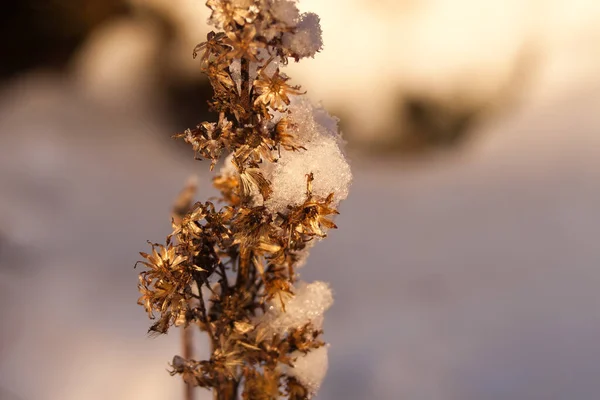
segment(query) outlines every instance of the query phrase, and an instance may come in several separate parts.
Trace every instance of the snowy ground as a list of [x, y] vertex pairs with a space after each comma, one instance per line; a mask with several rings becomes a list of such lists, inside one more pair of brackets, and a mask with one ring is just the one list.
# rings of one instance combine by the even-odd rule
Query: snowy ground
[[[306, 280], [330, 280], [337, 299], [325, 323], [326, 337], [331, 343], [330, 370], [318, 399], [503, 400], [594, 399], [600, 392], [599, 304], [600, 168], [600, 91], [590, 89], [553, 102], [537, 102], [487, 129], [465, 152], [418, 163], [355, 160], [353, 167], [356, 176], [349, 199], [342, 205], [337, 230], [317, 246], [302, 273]], [[165, 399], [180, 389], [179, 381], [166, 373], [167, 362], [178, 350], [177, 335], [151, 340], [144, 335], [149, 323], [141, 307], [136, 305], [136, 272], [132, 268], [147, 239], [158, 240], [168, 232], [167, 212], [177, 192], [191, 171], [200, 171], [201, 181], [208, 185], [207, 165], [182, 155], [165, 137], [172, 130], [151, 110], [102, 106], [87, 98], [67, 78], [43, 77], [25, 78], [0, 94], [0, 316], [0, 400]]]

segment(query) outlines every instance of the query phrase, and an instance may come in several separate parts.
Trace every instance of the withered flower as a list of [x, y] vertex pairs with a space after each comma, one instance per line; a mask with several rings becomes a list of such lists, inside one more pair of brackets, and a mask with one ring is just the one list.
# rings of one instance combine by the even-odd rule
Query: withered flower
[[332, 206], [334, 193], [330, 193], [326, 199], [318, 199], [312, 195], [312, 182], [314, 178], [312, 173], [307, 176], [307, 197], [303, 204], [296, 206], [288, 206], [289, 211], [286, 215], [280, 214], [279, 217], [282, 221], [282, 226], [288, 233], [289, 237], [289, 241], [301, 242], [305, 241], [304, 236], [313, 237], [311, 236], [326, 237], [324, 229], [336, 229], [337, 227], [329, 216], [339, 214], [337, 210]]
[[251, 165], [257, 165], [265, 160], [271, 162], [277, 161], [273, 150], [274, 142], [271, 138], [259, 137], [260, 143], [251, 145], [245, 144], [239, 147], [234, 154], [235, 159]]
[[238, 211], [233, 221], [235, 227], [234, 236], [234, 244], [240, 245], [240, 253], [242, 257], [255, 249], [260, 242], [270, 242], [269, 236], [271, 233], [272, 226], [270, 225], [271, 217], [269, 213], [267, 213], [265, 207], [241, 207]]
[[210, 387], [215, 384], [215, 374], [210, 363], [206, 361], [187, 360], [180, 356], [174, 356], [173, 360], [171, 364], [172, 370], [169, 372], [171, 376], [178, 374], [182, 375], [183, 380], [186, 384], [191, 386]]
[[262, 122], [257, 126], [253, 127], [252, 131], [245, 135], [246, 139], [245, 143], [237, 148], [234, 155], [237, 165], [241, 165], [245, 164], [252, 165], [262, 163], [263, 161], [274, 162], [276, 161], [276, 155], [274, 151], [278, 143], [273, 138], [270, 130], [266, 122]]
[[312, 199], [308, 200], [293, 212], [298, 222], [294, 228], [297, 232], [304, 234], [325, 237], [326, 233], [321, 228], [333, 229], [338, 228], [328, 216], [339, 214], [335, 208], [331, 207], [331, 203], [333, 202], [333, 192], [324, 200]]
[[257, 57], [259, 49], [266, 47], [263, 42], [256, 40], [256, 28], [253, 26], [248, 26], [241, 33], [231, 32], [226, 32], [227, 38], [224, 42], [234, 49], [227, 54], [227, 57], [231, 59], [246, 59], [255, 62], [259, 62]]
[[224, 42], [225, 34], [222, 32], [216, 33], [212, 31], [207, 34], [207, 41], [199, 44], [194, 48], [193, 53], [193, 57], [196, 58], [199, 51], [203, 51], [201, 58], [201, 62], [207, 62], [212, 55], [218, 59], [223, 56], [223, 54], [229, 50], [229, 48]]
[[310, 397], [310, 394], [307, 389], [298, 382], [296, 378], [292, 377], [286, 377], [286, 394], [290, 400], [304, 400]]
[[308, 323], [303, 326], [295, 329], [289, 334], [288, 339], [290, 346], [298, 351], [302, 352], [306, 354], [311, 350], [316, 349], [325, 345], [325, 343], [318, 339], [319, 335], [323, 332], [320, 330], [315, 330], [311, 323]]
[[210, 21], [218, 27], [222, 27], [226, 29], [232, 27], [236, 24], [242, 26], [248, 23], [252, 23], [256, 17], [259, 11], [252, 0], [209, 0], [205, 3], [212, 11]]
[[149, 270], [141, 272], [139, 278], [139, 289], [142, 295], [138, 300], [138, 304], [143, 305], [150, 318], [154, 320], [154, 312], [160, 313], [162, 318], [150, 329], [162, 333], [166, 333], [168, 327], [176, 321], [180, 315], [186, 312], [188, 295], [187, 291], [192, 279], [189, 269], [185, 265], [187, 260], [184, 256], [177, 254], [175, 247], [168, 241], [166, 246], [151, 243], [152, 251], [151, 255], [140, 251], [140, 255], [147, 260], [137, 262], [146, 266]]
[[277, 123], [275, 127], [275, 142], [285, 149], [289, 151], [306, 150], [304, 147], [298, 144], [297, 135], [294, 134], [292, 130], [293, 125], [287, 117], [282, 117]]
[[232, 78], [226, 63], [209, 63], [205, 70], [215, 91], [224, 92], [231, 90], [235, 87], [235, 83]]
[[200, 124], [194, 129], [188, 129], [181, 133], [174, 136], [176, 138], [183, 138], [185, 142], [191, 145], [197, 155], [211, 160], [211, 171], [224, 150], [228, 145], [230, 139], [232, 124], [223, 117], [218, 123], [214, 123], [204, 122]]
[[241, 397], [245, 400], [278, 400], [282, 394], [280, 390], [280, 384], [281, 374], [277, 372], [267, 369], [266, 369], [261, 373], [255, 370], [251, 370], [247, 372], [247, 380]]
[[193, 239], [199, 239], [204, 232], [204, 228], [199, 222], [203, 220], [206, 215], [206, 211], [202, 203], [196, 203], [188, 213], [187, 213], [178, 221], [174, 219], [172, 222], [173, 231], [171, 235], [172, 237], [176, 237], [181, 246], [188, 244], [193, 244]]
[[170, 375], [181, 374], [183, 378], [184, 382], [190, 385], [197, 383], [195, 371], [197, 363], [191, 363], [180, 356], [174, 356], [171, 365], [172, 369], [173, 370], [169, 371]]
[[238, 169], [241, 186], [241, 192], [240, 194], [244, 200], [249, 201], [251, 200], [255, 191], [256, 188], [263, 198], [265, 200], [269, 198], [272, 192], [269, 181], [265, 178], [259, 168], [255, 166], [244, 167], [238, 159], [234, 158], [234, 163]]
[[289, 95], [297, 95], [301, 94], [299, 86], [291, 86], [286, 83], [289, 79], [285, 74], [279, 72], [279, 68], [270, 78], [263, 70], [261, 71], [258, 79], [254, 81], [254, 87], [259, 94], [254, 103], [256, 105], [261, 104], [268, 106], [277, 111], [285, 111], [290, 102]]
[[288, 269], [282, 266], [270, 265], [265, 274], [264, 280], [265, 290], [265, 300], [269, 301], [277, 297], [283, 310], [285, 310], [285, 303], [293, 294], [291, 287], [291, 281], [292, 277], [288, 276]]
[[225, 336], [221, 336], [218, 347], [213, 352], [211, 360], [214, 364], [218, 365], [224, 375], [230, 378], [235, 378], [236, 369], [243, 364], [242, 351], [237, 344], [234, 336], [227, 338]]

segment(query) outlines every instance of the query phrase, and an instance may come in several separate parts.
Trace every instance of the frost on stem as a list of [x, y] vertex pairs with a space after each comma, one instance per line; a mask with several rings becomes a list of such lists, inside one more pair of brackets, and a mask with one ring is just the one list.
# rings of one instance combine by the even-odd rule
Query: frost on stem
[[209, 335], [212, 355], [204, 361], [174, 356], [171, 374], [180, 375], [187, 384], [212, 389], [216, 399], [235, 399], [239, 395], [246, 399], [307, 399], [318, 390], [327, 368], [327, 347], [321, 339], [324, 313], [334, 301], [329, 286], [325, 282], [298, 283], [297, 269], [305, 263], [310, 248], [336, 226], [333, 220], [340, 202], [347, 197], [352, 175], [344, 153], [337, 121], [321, 107], [312, 104], [301, 89], [281, 70], [289, 61], [314, 56], [322, 47], [319, 19], [315, 14], [299, 14], [295, 0], [208, 0], [206, 4], [212, 11], [209, 22], [218, 28], [193, 50], [202, 71], [207, 74], [215, 92], [209, 108], [218, 115], [217, 122], [203, 122], [174, 136], [190, 144], [197, 159], [209, 159], [211, 169], [223, 158], [225, 163], [213, 181], [220, 194], [216, 202], [192, 202], [193, 194], [186, 188], [173, 211], [172, 230], [164, 245], [151, 243], [152, 254], [141, 253], [146, 270], [140, 274], [140, 300], [150, 318], [159, 318], [149, 329], [153, 334], [164, 334], [173, 326], [198, 327]]

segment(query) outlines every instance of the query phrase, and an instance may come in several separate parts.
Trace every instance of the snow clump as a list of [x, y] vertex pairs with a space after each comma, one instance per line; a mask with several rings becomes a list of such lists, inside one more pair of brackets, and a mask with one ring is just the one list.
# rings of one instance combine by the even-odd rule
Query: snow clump
[[[350, 167], [342, 149], [344, 143], [338, 131], [338, 120], [330, 115], [321, 107], [315, 107], [305, 96], [293, 96], [289, 108], [287, 117], [292, 127], [292, 133], [297, 136], [296, 144], [305, 148], [294, 151], [287, 151], [282, 148], [274, 151], [277, 161], [273, 163], [265, 162], [260, 167], [261, 172], [266, 179], [271, 182], [272, 194], [264, 203], [257, 189], [253, 188], [253, 206], [264, 205], [271, 214], [286, 213], [289, 206], [300, 206], [306, 199], [307, 175], [313, 173], [312, 196], [322, 200], [334, 192], [332, 207], [337, 207], [341, 201], [347, 198], [352, 178]], [[240, 176], [233, 164], [233, 155], [229, 154], [219, 173], [224, 176]], [[278, 113], [281, 119], [285, 114]]]
[[301, 204], [306, 200], [307, 175], [312, 173], [314, 178], [312, 185], [312, 195], [325, 200], [330, 193], [334, 193], [332, 206], [336, 207], [339, 203], [347, 197], [352, 177], [350, 167], [342, 150], [343, 142], [338, 132], [338, 120], [330, 116], [323, 108], [313, 106], [309, 100], [303, 96], [293, 97], [289, 109], [290, 113], [288, 117], [291, 123], [299, 145], [305, 148], [297, 151], [281, 151], [281, 155], [277, 162], [264, 168], [265, 177], [271, 182], [273, 191], [271, 196], [264, 204], [271, 213], [287, 211], [287, 205], [296, 206]]
[[263, 324], [274, 333], [282, 335], [294, 329], [299, 328], [308, 323], [312, 325], [315, 330], [321, 330], [323, 323], [324, 313], [333, 303], [333, 295], [328, 283], [318, 281], [308, 284], [302, 281], [296, 289], [294, 296], [285, 303], [285, 311], [282, 309], [280, 301], [277, 299], [271, 302], [267, 312], [259, 318], [258, 323]]
[[276, 20], [280, 21], [289, 26], [295, 26], [300, 17], [299, 11], [296, 5], [296, 0], [273, 0], [270, 5], [269, 11]]
[[283, 366], [283, 372], [287, 375], [295, 378], [312, 394], [316, 393], [319, 389], [328, 369], [328, 346], [322, 346], [305, 354], [299, 351], [294, 352], [291, 356], [297, 358], [293, 361], [294, 367]]
[[282, 38], [282, 42], [285, 48], [287, 49], [298, 58], [313, 57], [317, 52], [321, 50], [323, 46], [322, 35], [322, 31], [320, 25], [320, 20], [317, 14], [311, 13], [304, 13], [302, 16], [294, 32], [285, 33]]

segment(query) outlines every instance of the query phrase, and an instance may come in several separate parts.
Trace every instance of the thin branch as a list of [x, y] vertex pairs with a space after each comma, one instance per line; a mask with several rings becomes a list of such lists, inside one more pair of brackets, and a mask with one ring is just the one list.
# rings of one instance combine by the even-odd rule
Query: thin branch
[[[193, 338], [193, 333], [190, 327], [183, 326], [181, 329], [182, 351], [182, 355], [185, 360], [193, 359], [193, 346], [192, 342]], [[194, 388], [191, 384], [184, 382], [184, 400], [194, 400]]]

